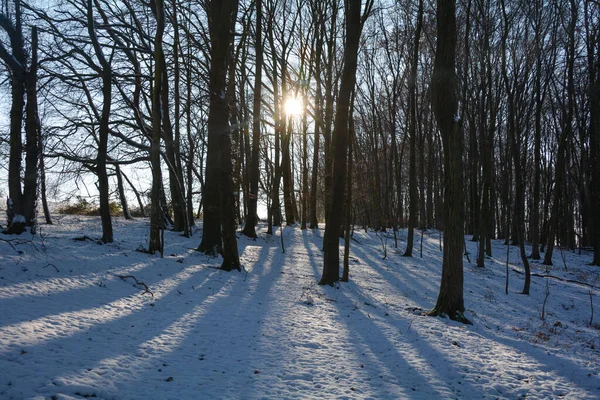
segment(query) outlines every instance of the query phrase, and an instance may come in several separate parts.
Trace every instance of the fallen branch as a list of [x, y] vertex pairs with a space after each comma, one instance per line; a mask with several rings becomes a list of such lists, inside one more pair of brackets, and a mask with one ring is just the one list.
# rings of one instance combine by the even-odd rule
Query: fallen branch
[[[6, 239], [0, 238], [0, 241], [8, 243], [11, 247], [14, 250], [20, 254], [23, 254], [18, 250], [16, 249], [15, 245], [27, 244], [28, 243], [33, 243], [33, 241], [31, 240], [18, 238], [10, 239]], [[13, 244], [14, 241], [14, 246]]]
[[59, 269], [53, 264], [49, 263], [42, 268], [45, 268], [50, 267], [50, 266], [54, 268], [56, 268], [54, 269], [58, 272], [60, 272]]
[[[547, 275], [538, 274], [532, 273], [531, 276], [539, 277], [544, 278], [550, 278], [565, 282], [573, 283], [589, 287], [600, 290], [600, 287], [598, 287], [588, 283], [569, 279], [562, 278], [547, 274]], [[524, 274], [524, 272], [512, 268], [513, 271], [519, 274]]]
[[13, 239], [8, 240], [0, 238], [0, 242], [1, 241], [5, 242], [9, 244], [13, 250], [17, 251], [13, 244], [12, 243]]
[[146, 284], [142, 281], [137, 280], [133, 275], [117, 275], [118, 277], [124, 281], [125, 281], [130, 278], [134, 280], [136, 285], [142, 286], [145, 288], [145, 292], [143, 293], [149, 293], [152, 297], [154, 300], [154, 295], [153, 293]]

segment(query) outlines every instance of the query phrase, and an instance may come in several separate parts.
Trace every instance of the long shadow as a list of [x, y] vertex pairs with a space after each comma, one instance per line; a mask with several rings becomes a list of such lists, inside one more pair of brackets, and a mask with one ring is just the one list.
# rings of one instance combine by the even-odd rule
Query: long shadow
[[[93, 273], [75, 276], [60, 276], [45, 282], [65, 280], [69, 278], [80, 278], [85, 277], [88, 281], [84, 287], [68, 289], [54, 293], [49, 290], [47, 294], [40, 293], [24, 294], [6, 299], [0, 299], [0, 309], [11, 311], [0, 315], [0, 327], [48, 316], [48, 305], [53, 306], [52, 313], [57, 314], [80, 311], [99, 303], [98, 297], [90, 298], [90, 294], [100, 297], [103, 304], [115, 301], [122, 297], [122, 292], [112, 290], [113, 286], [117, 288], [124, 282], [110, 271], [105, 271], [105, 274]], [[132, 275], [139, 277], [147, 270], [154, 266], [151, 260], [142, 268], [136, 269], [132, 272], [128, 272], [126, 268], [119, 268], [119, 273], [125, 275]], [[49, 287], [43, 281], [33, 281], [27, 285], [17, 284], [14, 291], [24, 286], [34, 286]], [[155, 281], [150, 278], [145, 278], [145, 283], [152, 287]], [[23, 308], [27, 310], [27, 315], [18, 311]], [[41, 303], [39, 307], [31, 306], [31, 304]], [[10, 289], [12, 286], [6, 286], [2, 289]], [[60, 309], [56, 308], [56, 304], [60, 304]], [[180, 271], [173, 271], [174, 276]]]
[[[80, 337], [85, 337], [101, 330], [113, 332], [123, 331], [124, 335], [127, 331], [131, 331], [129, 321], [137, 322], [138, 317], [145, 314], [148, 316], [153, 308], [135, 302], [131, 305], [141, 307], [131, 312], [106, 321], [98, 322], [90, 321], [89, 318], [102, 317], [103, 312], [109, 314], [113, 311], [109, 305], [103, 305], [96, 307], [95, 314], [88, 316], [88, 320], [80, 321], [75, 320], [70, 323], [65, 324], [71, 328], [74, 324], [81, 323], [81, 328], [77, 331], [73, 333], [67, 333], [66, 336], [59, 336], [61, 333], [54, 333], [55, 336], [45, 340], [42, 338], [39, 343], [28, 345], [23, 345], [30, 353], [34, 353], [43, 348], [53, 347], [58, 348], [69, 347], [69, 343], [77, 343]], [[172, 299], [179, 297], [180, 289], [187, 290], [184, 286], [189, 285], [190, 277], [173, 286], [168, 293], [152, 303], [155, 307], [159, 307], [163, 303], [167, 303]], [[139, 328], [133, 329], [135, 337], [142, 339], [148, 335], [148, 331]], [[175, 315], [170, 315], [163, 325], [167, 325], [178, 317]], [[138, 289], [134, 289], [133, 294], [121, 298], [125, 299], [131, 296], [140, 296]], [[105, 347], [100, 353], [110, 351], [110, 347]], [[96, 343], [90, 340], [92, 347]], [[150, 298], [148, 297], [146, 304], [149, 304]], [[116, 304], [111, 307], [120, 307]], [[61, 320], [56, 322], [61, 325]], [[208, 275], [213, 274], [209, 271]]]
[[[38, 364], [56, 363], [56, 370], [61, 372], [61, 376], [65, 376], [81, 371], [81, 365], [86, 366], [85, 371], [94, 371], [94, 367], [103, 360], [113, 358], [117, 361], [121, 356], [130, 354], [137, 359], [144, 359], [146, 350], [142, 345], [156, 336], [156, 332], [161, 332], [169, 328], [185, 315], [193, 312], [198, 303], [182, 301], [179, 289], [188, 290], [189, 279], [180, 283], [161, 299], [153, 303], [154, 307], [146, 306], [126, 315], [104, 322], [95, 324], [74, 334], [63, 337], [56, 337], [33, 345], [14, 348], [6, 354], [0, 355], [3, 364], [17, 371], [27, 367], [20, 365], [18, 353], [25, 351], [29, 358], [38, 357]], [[204, 290], [206, 294], [202, 302], [207, 301], [210, 297], [211, 290], [217, 294], [228, 281], [224, 279], [220, 281], [214, 278], [222, 273], [212, 270], [206, 272], [204, 281], [193, 290]], [[61, 389], [54, 386], [65, 384], [59, 375], [48, 380], [46, 386], [38, 389], [46, 392]], [[157, 314], [153, 312], [164, 304], [168, 305], [172, 312]], [[30, 372], [15, 372], [14, 378], [27, 376]], [[207, 285], [210, 289], [206, 290]]]
[[[417, 299], [413, 296], [408, 296], [409, 293], [417, 294], [421, 295], [434, 289], [422, 285], [423, 277], [417, 277], [408, 266], [403, 265], [407, 259], [402, 257], [395, 265], [403, 268], [397, 270], [398, 274], [408, 274], [413, 275], [413, 279], [404, 278], [400, 277], [386, 266], [386, 261], [376, 260], [363, 249], [357, 249], [356, 246], [352, 250], [356, 256], [373, 269], [386, 282], [392, 286], [405, 291], [407, 299], [416, 303], [420, 308], [429, 307], [425, 300]], [[381, 268], [376, 266], [382, 265]]]
[[[311, 241], [309, 239], [314, 236], [319, 237], [322, 243], [322, 238], [319, 230], [307, 230], [302, 230], [303, 243], [311, 263], [311, 266], [314, 273], [315, 279], [318, 279], [320, 273], [317, 261], [316, 260], [317, 256], [315, 254], [311, 245]], [[323, 257], [319, 253], [318, 258]]]
[[[214, 379], [222, 379], [222, 374], [242, 374], [248, 377], [254, 377], [254, 371], [260, 369], [264, 375], [264, 369], [258, 366], [263, 358], [260, 344], [264, 339], [264, 324], [278, 320], [275, 315], [267, 318], [277, 294], [272, 289], [283, 276], [276, 260], [279, 256], [277, 247], [261, 246], [258, 260], [247, 262], [249, 271], [247, 275], [238, 274], [229, 279], [231, 292], [206, 305], [197, 319], [188, 328], [187, 334], [177, 346], [148, 362], [157, 368], [148, 371], [150, 378], [165, 377], [167, 373], [175, 373], [180, 386], [177, 390], [187, 390], [185, 386], [195, 382], [201, 386], [187, 388], [191, 390], [202, 390], [202, 386], [210, 385]], [[224, 397], [240, 397], [240, 387], [231, 386], [218, 388]], [[118, 384], [128, 388], [136, 388], [137, 382], [133, 380], [128, 382], [121, 382]], [[176, 366], [185, 363], [185, 370], [178, 368], [169, 369], [168, 366]], [[193, 349], [194, 354], [188, 354], [188, 349]], [[238, 375], [235, 380], [243, 378]]]
[[[548, 371], [553, 370], [555, 365], [565, 365], [564, 370], [571, 372], [570, 376], [564, 374], [559, 375], [571, 384], [583, 388], [589, 392], [590, 397], [598, 396], [600, 392], [600, 379], [597, 375], [589, 374], [589, 370], [584, 369], [567, 359], [555, 356], [543, 349], [539, 349], [528, 343], [509, 338], [496, 336], [481, 328], [477, 333], [488, 340], [512, 347], [516, 352], [525, 354], [540, 364], [545, 366]], [[572, 379], [572, 376], [578, 376], [582, 378], [579, 382]]]
[[[448, 398], [449, 394], [454, 397], [455, 393], [448, 393], [453, 390], [448, 386], [448, 391], [440, 391], [440, 386], [444, 384], [449, 385], [440, 377], [431, 382], [432, 374], [437, 372], [435, 368], [437, 362], [431, 362], [437, 360], [439, 353], [433, 349], [427, 353], [435, 353], [435, 360], [429, 360], [429, 365], [422, 368], [430, 367], [431, 371], [426, 373], [416, 365], [408, 361], [407, 356], [398, 350], [401, 348], [406, 349], [406, 340], [401, 337], [397, 337], [397, 341], [393, 342], [371, 318], [366, 318], [361, 310], [360, 317], [355, 313], [345, 319], [343, 310], [338, 310], [339, 320], [347, 326], [348, 330], [360, 336], [363, 348], [355, 348], [356, 355], [364, 354], [366, 349], [379, 364], [387, 370], [385, 374], [377, 373], [371, 374], [380, 377], [383, 381], [382, 385], [389, 384], [404, 388], [406, 398], [431, 398], [432, 394], [436, 398]], [[406, 321], [399, 321], [402, 331], [407, 332], [409, 327]], [[341, 293], [348, 303], [354, 301], [346, 292]], [[398, 326], [392, 326], [384, 322], [388, 326], [390, 331], [397, 332]], [[413, 382], [424, 382], [425, 386], [420, 388]], [[426, 394], [418, 393], [423, 389], [428, 390]], [[369, 321], [367, 330], [365, 328], [365, 321]], [[380, 303], [378, 307], [384, 307]], [[465, 383], [465, 387], [470, 386]]]

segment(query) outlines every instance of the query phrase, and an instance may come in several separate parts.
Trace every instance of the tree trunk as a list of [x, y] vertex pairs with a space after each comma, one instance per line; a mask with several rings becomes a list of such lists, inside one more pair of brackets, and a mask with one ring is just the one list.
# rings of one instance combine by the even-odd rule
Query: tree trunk
[[40, 142], [39, 146], [40, 152], [40, 159], [39, 163], [40, 175], [40, 191], [42, 202], [43, 210], [45, 218], [46, 224], [50, 225], [53, 224], [49, 208], [46, 194], [47, 190], [46, 187], [45, 168], [43, 150], [43, 143], [40, 134]]
[[349, 259], [350, 247], [352, 204], [352, 180], [353, 158], [353, 143], [355, 139], [355, 132], [353, 114], [354, 94], [351, 101], [351, 108], [349, 120], [349, 130], [348, 153], [348, 163], [347, 172], [348, 176], [347, 189], [347, 196], [345, 206], [344, 229], [345, 234], [344, 237], [344, 248], [343, 267], [342, 282], [349, 282]]
[[560, 206], [563, 201], [563, 190], [565, 170], [565, 164], [567, 140], [571, 139], [574, 107], [575, 88], [574, 83], [575, 45], [575, 34], [577, 18], [577, 5], [574, 0], [570, 0], [571, 19], [567, 28], [568, 42], [566, 52], [566, 68], [567, 106], [565, 111], [564, 122], [558, 140], [557, 159], [555, 171], [555, 178], [554, 197], [550, 219], [550, 223], [547, 244], [543, 265], [552, 265], [552, 259], [556, 236], [558, 229]]
[[26, 75], [26, 90], [27, 96], [26, 113], [27, 113], [25, 125], [26, 135], [26, 162], [24, 180], [23, 203], [26, 225], [32, 227], [33, 231], [36, 223], [37, 210], [38, 190], [39, 161], [41, 157], [40, 139], [41, 135], [41, 128], [38, 111], [37, 84], [38, 52], [38, 41], [37, 26], [32, 27], [32, 37], [31, 48], [32, 54], [30, 67]]
[[1, 49], [0, 56], [9, 67], [11, 71], [11, 94], [10, 127], [10, 142], [8, 176], [9, 198], [8, 203], [8, 228], [6, 233], [13, 234], [20, 234], [25, 230], [25, 223], [21, 184], [22, 142], [22, 127], [25, 99], [26, 60], [22, 30], [20, 0], [15, 0], [15, 25], [11, 25], [7, 18], [7, 27], [3, 26], [10, 40], [12, 51], [10, 55], [0, 42]]
[[[329, 35], [327, 39], [327, 57], [325, 85], [325, 114], [323, 127], [324, 143], [324, 182], [325, 196], [324, 200], [325, 220], [327, 221], [330, 208], [330, 197], [332, 181], [332, 167], [333, 163], [332, 148], [332, 122], [334, 115], [334, 73], [335, 53], [337, 33], [337, 18], [332, 18], [330, 26]], [[335, 16], [338, 12], [338, 0], [333, 0], [331, 7], [331, 15]]]
[[262, 39], [262, 0], [256, 0], [255, 55], [256, 53], [255, 70], [255, 77], [253, 110], [252, 157], [249, 168], [249, 177], [248, 210], [243, 234], [252, 238], [256, 238], [256, 232], [255, 227], [258, 220], [257, 212], [258, 194], [258, 188], [260, 168], [260, 161], [259, 157], [260, 145], [261, 113], [262, 87], [262, 66], [263, 62]]
[[599, 31], [590, 32], [590, 29], [595, 29], [590, 20], [589, 6], [589, 2], [584, 2], [585, 23], [587, 40], [588, 72], [590, 85], [588, 94], [590, 101], [590, 163], [591, 167], [590, 198], [590, 208], [592, 216], [590, 225], [591, 229], [591, 240], [594, 251], [592, 265], [600, 266], [600, 56], [597, 41], [592, 38], [599, 38]]
[[235, 211], [235, 199], [233, 179], [233, 169], [231, 157], [231, 128], [229, 122], [228, 98], [224, 95], [227, 91], [227, 84], [226, 80], [228, 67], [231, 67], [228, 58], [233, 37], [232, 33], [237, 13], [238, 0], [212, 0], [210, 4], [210, 19], [211, 55], [209, 88], [210, 98], [210, 104], [208, 120], [208, 136], [217, 143], [217, 175], [220, 181], [220, 215], [223, 244], [222, 256], [223, 260], [221, 268], [228, 271], [241, 269], [237, 245]]
[[409, 79], [409, 119], [410, 151], [409, 174], [409, 193], [410, 197], [409, 210], [409, 220], [407, 246], [404, 255], [406, 257], [412, 257], [412, 253], [414, 242], [414, 231], [417, 221], [417, 209], [418, 205], [417, 192], [416, 149], [417, 121], [417, 87], [416, 82], [417, 78], [420, 40], [423, 10], [423, 0], [419, 0], [417, 15], [417, 21], [413, 46], [413, 51], [411, 63], [411, 71]]
[[150, 154], [152, 173], [151, 204], [149, 253], [153, 254], [158, 251], [163, 254], [164, 244], [161, 238], [161, 230], [164, 230], [164, 223], [163, 212], [161, 208], [161, 198], [162, 178], [160, 162], [161, 118], [162, 109], [161, 106], [161, 91], [163, 87], [162, 81], [164, 66], [164, 58], [162, 41], [165, 27], [164, 0], [153, 0], [153, 10], [157, 25], [154, 46], [154, 58], [155, 66], [152, 99], [152, 138]]
[[95, 25], [94, 21], [92, 0], [87, 0], [87, 15], [88, 31], [94, 50], [96, 56], [101, 66], [102, 89], [103, 105], [100, 119], [98, 149], [96, 164], [96, 172], [98, 177], [99, 185], [100, 214], [102, 225], [102, 242], [108, 243], [113, 241], [112, 219], [111, 219], [109, 203], [109, 186], [107, 170], [107, 158], [109, 129], [109, 122], [111, 110], [112, 98], [112, 69], [110, 63], [106, 59], [95, 32]]
[[117, 179], [117, 183], [120, 201], [121, 203], [123, 215], [125, 219], [129, 220], [133, 219], [129, 210], [128, 203], [125, 194], [123, 180], [119, 165], [115, 163], [115, 171]]
[[445, 184], [444, 207], [444, 242], [441, 286], [436, 305], [429, 315], [436, 316], [448, 315], [452, 319], [469, 323], [462, 313], [465, 311], [463, 295], [463, 248], [464, 244], [463, 227], [464, 218], [462, 160], [463, 146], [461, 132], [461, 123], [457, 115], [458, 107], [455, 76], [456, 32], [455, 0], [437, 0], [437, 42], [431, 86], [432, 92], [432, 107], [441, 133], [444, 152], [444, 178]]
[[[330, 198], [330, 207], [326, 222], [325, 234], [323, 243], [324, 255], [323, 273], [319, 282], [320, 286], [326, 284], [330, 285], [339, 280], [339, 229], [342, 222], [343, 214], [344, 194], [346, 182], [346, 169], [348, 138], [348, 126], [350, 110], [350, 97], [355, 85], [359, 42], [362, 28], [361, 17], [361, 0], [346, 0], [346, 41], [344, 49], [344, 66], [342, 74], [335, 119], [332, 148], [334, 152], [333, 165], [333, 175], [335, 179], [332, 184]], [[369, 0], [365, 15], [370, 11]]]
[[530, 232], [532, 250], [531, 257], [534, 261], [541, 258], [539, 249], [540, 235], [540, 208], [541, 150], [542, 113], [543, 109], [541, 87], [542, 68], [541, 33], [541, 24], [538, 19], [538, 15], [541, 11], [541, 2], [537, 0], [534, 5], [536, 13], [535, 16], [536, 20], [535, 25], [535, 45], [536, 65], [534, 86], [535, 104], [534, 150], [534, 164], [533, 203], [531, 207]]
[[[320, 18], [316, 26], [315, 31], [316, 40], [314, 62], [315, 69], [314, 73], [316, 84], [316, 95], [314, 109], [314, 130], [315, 128], [312, 168], [311, 175], [311, 183], [309, 201], [310, 229], [318, 229], [317, 193], [318, 189], [318, 178], [320, 153], [320, 139], [323, 122], [323, 108], [321, 76], [321, 67], [323, 47], [324, 23], [323, 18], [320, 13], [323, 10], [312, 11], [316, 18]], [[314, 3], [319, 5], [319, 0]]]
[[305, 111], [302, 115], [302, 187], [301, 210], [301, 229], [307, 229], [307, 224], [308, 218], [307, 214], [308, 210], [308, 194], [309, 192], [308, 179], [308, 128], [307, 113]]

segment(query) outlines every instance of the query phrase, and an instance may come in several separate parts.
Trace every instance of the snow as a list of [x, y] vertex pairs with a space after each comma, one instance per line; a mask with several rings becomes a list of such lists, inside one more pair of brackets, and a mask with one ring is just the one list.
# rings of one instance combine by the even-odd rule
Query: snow
[[12, 223], [25, 223], [26, 221], [24, 216], [19, 214], [16, 214], [12, 219]]
[[[433, 307], [438, 294], [442, 255], [437, 232], [424, 233], [423, 258], [419, 257], [420, 233], [416, 234], [414, 258], [402, 257], [407, 232], [402, 230], [398, 250], [390, 237], [385, 261], [381, 242], [374, 232], [356, 231], [351, 252], [350, 282], [330, 287], [316, 286], [322, 268], [322, 230], [283, 229], [286, 253], [281, 252], [279, 232], [269, 237], [261, 225], [257, 241], [240, 236], [238, 245], [245, 271], [228, 273], [217, 269], [221, 261], [194, 251], [200, 239], [200, 231], [190, 240], [170, 231], [165, 234], [165, 258], [135, 251], [147, 247], [149, 221], [114, 219], [116, 243], [101, 245], [95, 239], [100, 238], [100, 220], [94, 217], [55, 216], [55, 226], [41, 225], [41, 235], [0, 236], [0, 399], [190, 399], [207, 398], [254, 399], [258, 398], [487, 399], [547, 398], [600, 399], [600, 310], [600, 268], [585, 265], [591, 261], [591, 253], [564, 252], [567, 271], [558, 250], [549, 273], [556, 277], [588, 283], [596, 288], [548, 278], [549, 294], [545, 307], [546, 321], [540, 319], [546, 288], [546, 278], [532, 276], [531, 296], [520, 295], [523, 282], [517, 248], [511, 248], [510, 290], [504, 295], [506, 247], [494, 240], [493, 255], [482, 270], [465, 261], [465, 301], [471, 325], [421, 315]], [[533, 261], [532, 272], [543, 275], [546, 267]], [[590, 288], [597, 314], [591, 326]], [[466, 240], [473, 261], [477, 244]], [[151, 294], [133, 279], [146, 284]]]

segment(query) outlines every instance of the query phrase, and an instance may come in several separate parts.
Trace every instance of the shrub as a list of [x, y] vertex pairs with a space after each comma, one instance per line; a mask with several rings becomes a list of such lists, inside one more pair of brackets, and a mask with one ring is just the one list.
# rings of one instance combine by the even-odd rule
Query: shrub
[[[90, 202], [85, 198], [81, 196], [76, 196], [76, 202], [72, 204], [68, 203], [58, 207], [57, 211], [62, 214], [82, 215], [93, 216], [100, 216], [99, 207], [95, 204]], [[122, 209], [121, 204], [115, 201], [111, 201], [109, 204], [109, 208], [111, 216], [117, 216], [122, 215]]]

